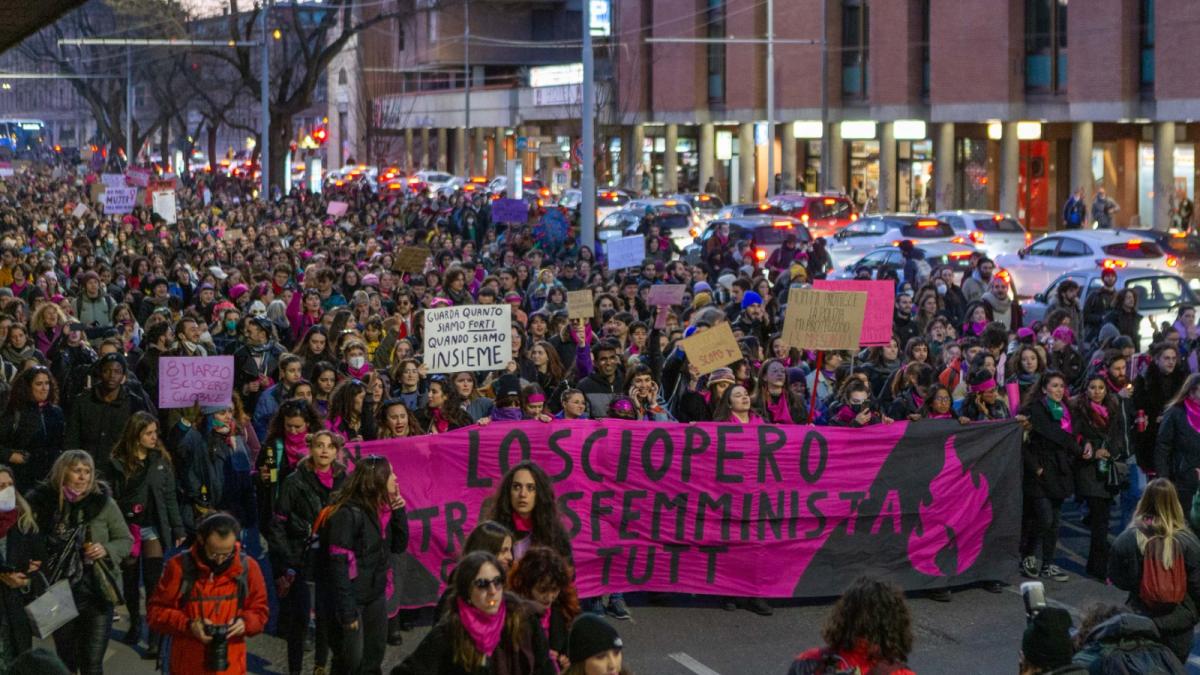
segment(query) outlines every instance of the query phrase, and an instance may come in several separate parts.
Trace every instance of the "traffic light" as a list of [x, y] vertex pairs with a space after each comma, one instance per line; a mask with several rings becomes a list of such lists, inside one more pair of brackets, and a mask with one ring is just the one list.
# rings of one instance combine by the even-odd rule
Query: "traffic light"
[[312, 138], [316, 141], [318, 145], [322, 145], [328, 140], [328, 133], [326, 127], [317, 127], [312, 133]]

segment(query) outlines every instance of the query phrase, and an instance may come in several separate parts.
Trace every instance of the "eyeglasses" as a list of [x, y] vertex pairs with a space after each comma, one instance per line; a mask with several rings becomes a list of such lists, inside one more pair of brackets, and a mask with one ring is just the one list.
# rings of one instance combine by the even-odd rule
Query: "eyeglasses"
[[492, 579], [475, 579], [473, 582], [473, 586], [477, 589], [486, 591], [490, 588], [494, 588], [496, 590], [503, 590], [504, 586], [504, 580], [502, 576], [497, 576]]

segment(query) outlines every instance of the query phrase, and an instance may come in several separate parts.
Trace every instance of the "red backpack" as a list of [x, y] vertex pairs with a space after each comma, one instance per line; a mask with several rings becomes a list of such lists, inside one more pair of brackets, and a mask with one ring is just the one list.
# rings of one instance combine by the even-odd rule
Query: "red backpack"
[[1184, 562], [1183, 553], [1179, 546], [1175, 546], [1174, 559], [1170, 569], [1166, 568], [1162, 561], [1165, 539], [1161, 536], [1154, 536], [1149, 538], [1145, 546], [1141, 579], [1137, 596], [1149, 611], [1157, 613], [1166, 611], [1183, 601], [1187, 590], [1186, 566]]

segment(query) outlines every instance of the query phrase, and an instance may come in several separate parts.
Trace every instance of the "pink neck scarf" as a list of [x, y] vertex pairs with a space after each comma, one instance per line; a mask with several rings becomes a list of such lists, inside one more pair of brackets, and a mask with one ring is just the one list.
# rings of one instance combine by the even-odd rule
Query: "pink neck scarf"
[[773, 399], [773, 395], [768, 392], [767, 397], [768, 404], [767, 409], [773, 424], [792, 424], [796, 422], [792, 418], [790, 409], [788, 405], [788, 398], [785, 392], [781, 392], [777, 399]]
[[1194, 431], [1200, 434], [1200, 402], [1197, 402], [1189, 396], [1185, 401], [1185, 406], [1187, 421]]
[[506, 604], [501, 600], [499, 611], [494, 614], [489, 614], [458, 598], [456, 602], [459, 616], [463, 626], [477, 651], [486, 656], [491, 656], [499, 644], [505, 623], [506, 613]]

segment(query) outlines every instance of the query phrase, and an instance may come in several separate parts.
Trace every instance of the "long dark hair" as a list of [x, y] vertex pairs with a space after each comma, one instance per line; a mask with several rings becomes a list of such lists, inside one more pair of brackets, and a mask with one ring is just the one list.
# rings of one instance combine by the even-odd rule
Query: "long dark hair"
[[[1044, 390], [1052, 380], [1056, 378], [1062, 380], [1066, 384], [1067, 380], [1064, 374], [1057, 370], [1048, 369], [1042, 373], [1035, 385], [1028, 392], [1025, 399], [1022, 403], [1022, 408], [1027, 408], [1036, 403], [1043, 401], [1046, 397]], [[1067, 405], [1067, 391], [1064, 395], [1063, 405]]]
[[408, 420], [408, 431], [407, 436], [416, 436], [423, 435], [427, 432], [421, 425], [414, 412], [401, 399], [387, 399], [376, 405], [375, 421], [377, 432], [382, 439], [388, 426], [387, 417], [391, 408], [398, 406], [404, 408], [407, 414]]
[[[141, 434], [151, 425], [158, 426], [158, 419], [153, 415], [144, 411], [140, 411], [133, 414], [126, 422], [120, 439], [111, 450], [111, 456], [114, 462], [120, 464], [127, 474], [133, 471]], [[165, 451], [160, 435], [156, 449], [170, 463], [170, 455]]]
[[291, 417], [303, 417], [305, 420], [307, 433], [313, 433], [323, 428], [320, 416], [312, 404], [302, 399], [288, 399], [282, 403], [270, 421], [267, 434], [262, 444], [267, 447], [276, 441], [284, 439], [284, 419]]
[[523, 470], [528, 471], [534, 480], [536, 496], [532, 518], [532, 526], [531, 539], [534, 543], [551, 547], [570, 561], [572, 557], [571, 547], [566, 531], [562, 525], [552, 484], [547, 474], [536, 464], [530, 461], [523, 461], [512, 467], [504, 476], [499, 486], [488, 518], [516, 531], [511, 497], [512, 487], [516, 474]]
[[387, 483], [393, 472], [389, 461], [380, 455], [370, 455], [358, 461], [342, 489], [333, 496], [331, 515], [341, 508], [348, 505], [356, 506], [372, 517], [379, 511], [380, 507], [388, 504], [390, 500]]
[[50, 386], [50, 394], [47, 400], [49, 404], [58, 405], [58, 386], [56, 380], [47, 366], [35, 365], [21, 371], [14, 380], [7, 404], [7, 411], [13, 413], [27, 407], [35, 405], [32, 392], [33, 382], [37, 375], [44, 374], [49, 378]]
[[[483, 656], [476, 649], [463, 624], [458, 612], [456, 600], [460, 599], [469, 604], [472, 586], [481, 568], [486, 564], [492, 564], [498, 572], [503, 574], [503, 568], [495, 556], [487, 551], [474, 551], [462, 557], [454, 571], [451, 581], [450, 608], [445, 619], [451, 639], [453, 662], [466, 671], [472, 672], [478, 668]], [[506, 612], [504, 632], [510, 640], [511, 648], [515, 651], [520, 649], [521, 638], [530, 625], [528, 613], [519, 609], [524, 603], [516, 596], [506, 592], [502, 600], [509, 606]]]
[[360, 392], [366, 394], [366, 387], [361, 381], [354, 379], [348, 379], [338, 384], [332, 392], [327, 418], [332, 421], [340, 419], [343, 424], [348, 424], [353, 417], [357, 417], [360, 427], [367, 417], [366, 402], [364, 398], [363, 410], [356, 412], [353, 409], [354, 400]]
[[903, 664], [911, 650], [913, 638], [911, 616], [904, 600], [903, 592], [891, 583], [864, 576], [856, 579], [835, 603], [822, 629], [822, 637], [830, 649], [837, 652], [852, 652], [865, 646], [869, 659]]

